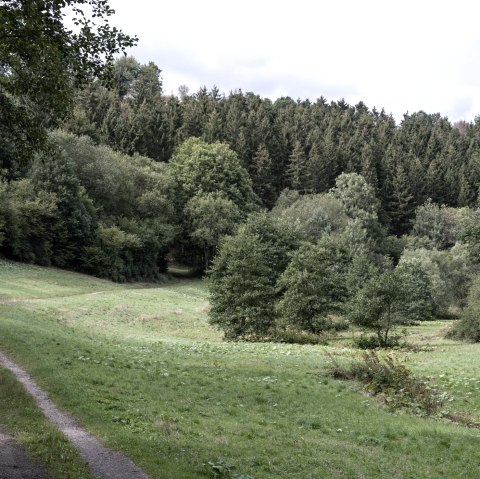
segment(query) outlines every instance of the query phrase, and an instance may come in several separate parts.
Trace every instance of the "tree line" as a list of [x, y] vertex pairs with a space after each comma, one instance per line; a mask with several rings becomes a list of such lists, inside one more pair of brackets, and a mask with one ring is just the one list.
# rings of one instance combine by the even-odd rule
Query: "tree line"
[[252, 179], [254, 190], [266, 208], [271, 208], [283, 190], [288, 187], [303, 193], [328, 192], [341, 172], [361, 174], [375, 190], [381, 206], [380, 213], [382, 223], [394, 234], [400, 235], [409, 231], [416, 207], [421, 206], [429, 197], [433, 202], [454, 207], [474, 206], [477, 201], [480, 176], [480, 121], [452, 123], [439, 114], [428, 114], [421, 111], [405, 115], [399, 125], [384, 111], [371, 110], [362, 102], [352, 106], [343, 100], [328, 102], [322, 97], [314, 101], [283, 98], [273, 101], [252, 93], [244, 93], [240, 90], [224, 95], [216, 89], [201, 88], [198, 92], [190, 94], [186, 88], [181, 88], [178, 96], [163, 94], [159, 67], [152, 63], [142, 65], [130, 56], [117, 61], [113, 69], [114, 89], [107, 89], [98, 81], [77, 92], [74, 102], [74, 115], [62, 126], [75, 134], [90, 136], [96, 144], [105, 144], [128, 155], [136, 153], [167, 163], [178, 146], [192, 136], [208, 142], [225, 142], [236, 153]]

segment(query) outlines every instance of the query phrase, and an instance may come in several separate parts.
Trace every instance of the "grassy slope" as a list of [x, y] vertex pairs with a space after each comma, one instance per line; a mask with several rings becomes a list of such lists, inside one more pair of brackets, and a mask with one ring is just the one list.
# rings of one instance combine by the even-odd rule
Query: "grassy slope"
[[[26, 367], [62, 408], [75, 414], [85, 426], [110, 445], [124, 451], [145, 468], [153, 478], [206, 478], [201, 464], [221, 459], [235, 465], [238, 473], [250, 474], [255, 478], [474, 478], [478, 477], [480, 438], [479, 431], [389, 412], [374, 400], [358, 393], [354, 384], [343, 383], [321, 376], [329, 360], [326, 352], [348, 357], [353, 353], [347, 348], [261, 344], [223, 343], [219, 334], [206, 324], [207, 302], [205, 284], [198, 280], [175, 281], [158, 287], [121, 286], [84, 276], [47, 269], [0, 262], [0, 317], [0, 348]], [[438, 339], [439, 324], [433, 323], [416, 330], [416, 338], [433, 343], [434, 350], [410, 354], [410, 360], [417, 369], [443, 383], [454, 396], [455, 407], [478, 411], [479, 347]]]

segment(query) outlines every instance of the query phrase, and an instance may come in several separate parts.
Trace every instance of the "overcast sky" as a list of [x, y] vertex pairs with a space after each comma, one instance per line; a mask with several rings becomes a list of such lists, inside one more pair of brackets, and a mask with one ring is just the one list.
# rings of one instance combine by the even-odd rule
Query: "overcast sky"
[[226, 94], [235, 89], [250, 91], [272, 99], [282, 96], [314, 100], [322, 95], [329, 101], [345, 98], [351, 105], [363, 100], [369, 108], [384, 108], [400, 122], [404, 113], [422, 110], [447, 116], [451, 121], [464, 120], [471, 121], [480, 111], [480, 2], [476, 0], [401, 0], [276, 0], [241, 0], [110, 0], [110, 4], [116, 11], [112, 24], [140, 38], [139, 45], [128, 52], [143, 63], [153, 61], [161, 68], [164, 88], [167, 93], [177, 93], [179, 85], [187, 85], [192, 93], [204, 85], [209, 89], [215, 85]]

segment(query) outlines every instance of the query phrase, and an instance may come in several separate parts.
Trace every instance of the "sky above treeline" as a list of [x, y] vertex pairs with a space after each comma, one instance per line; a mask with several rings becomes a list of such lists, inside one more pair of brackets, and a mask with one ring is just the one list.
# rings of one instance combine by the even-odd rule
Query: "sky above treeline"
[[228, 0], [110, 0], [109, 5], [116, 10], [112, 23], [126, 32], [139, 36], [139, 45], [127, 52], [143, 63], [154, 61], [162, 71], [163, 85], [165, 93], [177, 94], [179, 86], [186, 85], [192, 93], [203, 85], [210, 89], [215, 85], [224, 94], [237, 89], [253, 92], [273, 100], [282, 96], [314, 100], [322, 96], [329, 101], [343, 99], [353, 105], [362, 100], [370, 108], [384, 109], [400, 123], [404, 113], [422, 110], [428, 113], [440, 113], [454, 122], [460, 120], [472, 121], [480, 112], [480, 2], [476, 0], [405, 0], [401, 1], [385, 0], [245, 0], [239, 2]]

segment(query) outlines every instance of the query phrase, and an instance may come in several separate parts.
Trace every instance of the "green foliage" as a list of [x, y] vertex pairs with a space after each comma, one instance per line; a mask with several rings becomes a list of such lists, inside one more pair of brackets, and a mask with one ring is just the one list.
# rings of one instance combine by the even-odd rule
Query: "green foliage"
[[[383, 111], [369, 110], [363, 103], [353, 106], [343, 101], [328, 103], [322, 98], [315, 102], [281, 98], [273, 102], [256, 94], [235, 91], [223, 96], [215, 87], [209, 91], [204, 87], [192, 93], [182, 87], [179, 97], [163, 94], [157, 66], [143, 65], [131, 58], [118, 60], [115, 70], [116, 87], [114, 92], [107, 92], [97, 82], [78, 94], [76, 105], [76, 117], [67, 126], [77, 133], [89, 134], [98, 142], [104, 142], [116, 150], [131, 154], [137, 152], [161, 161], [168, 161], [181, 143], [194, 136], [206, 141], [225, 143], [235, 152], [243, 167], [251, 174], [254, 188], [266, 207], [271, 207], [282, 189], [294, 186], [304, 193], [323, 193], [331, 188], [339, 174], [362, 175], [367, 186], [375, 193], [377, 222], [391, 234], [402, 235], [410, 231], [415, 210], [429, 198], [448, 207], [474, 206], [478, 193], [480, 146], [478, 139], [479, 122], [464, 125], [461, 130], [440, 115], [421, 112], [405, 115], [400, 125], [395, 125], [394, 119]], [[361, 187], [355, 191], [365, 197]], [[373, 231], [379, 228], [372, 222]]]
[[[44, 131], [47, 121], [55, 122], [70, 110], [74, 88], [98, 77], [105, 77], [116, 54], [135, 44], [136, 40], [110, 25], [109, 20], [114, 11], [105, 0], [58, 0], [53, 1], [31, 0], [25, 1], [9, 0], [3, 2], [0, 11], [0, 103], [2, 112], [0, 123], [9, 130], [19, 156], [29, 156], [35, 147], [39, 146], [45, 138]], [[74, 22], [74, 28], [66, 24], [66, 18]]]
[[331, 194], [343, 204], [346, 214], [349, 218], [360, 225], [366, 232], [366, 237], [372, 239], [378, 250], [382, 242], [385, 235], [385, 231], [379, 221], [379, 215], [380, 203], [376, 196], [373, 187], [369, 185], [364, 177], [355, 173], [342, 173], [336, 180], [335, 187], [331, 189]]
[[22, 261], [31, 262], [48, 265], [55, 261], [54, 254], [55, 254], [54, 245], [58, 239], [58, 235], [63, 233], [61, 214], [58, 207], [57, 194], [43, 190], [37, 191], [33, 188], [32, 181], [27, 178], [9, 183], [6, 191], [7, 197], [3, 205], [3, 209], [6, 220], [4, 224], [5, 229], [3, 251], [7, 254]]
[[8, 256], [25, 261], [76, 269], [117, 281], [146, 280], [159, 280], [167, 270], [166, 255], [179, 232], [178, 219], [173, 200], [176, 184], [169, 172], [168, 165], [156, 163], [145, 157], [127, 157], [108, 148], [95, 146], [90, 139], [56, 131], [51, 134], [52, 144], [48, 152], [38, 155], [29, 172], [29, 178], [2, 183], [0, 193], [4, 200], [0, 209], [0, 225], [1, 251]]
[[403, 288], [404, 301], [401, 307], [403, 314], [407, 321], [419, 321], [431, 319], [435, 313], [436, 307], [432, 293], [432, 284], [428, 274], [422, 267], [422, 265], [416, 262], [403, 262], [397, 266], [396, 271], [399, 277], [399, 287]]
[[82, 248], [93, 243], [96, 225], [95, 211], [90, 200], [81, 186], [77, 175], [75, 163], [68, 157], [64, 151], [52, 149], [48, 154], [41, 154], [37, 156], [31, 168], [30, 175], [33, 188], [36, 192], [44, 191], [55, 195], [58, 209], [61, 220], [52, 247], [53, 251], [52, 263], [58, 266], [68, 266], [78, 267]]
[[296, 237], [287, 226], [264, 214], [251, 216], [246, 224], [241, 226], [234, 236], [226, 237], [221, 244], [219, 251], [212, 264], [209, 286], [212, 307], [209, 322], [221, 328], [228, 339], [241, 338], [255, 338], [265, 336], [275, 323], [275, 304], [279, 296], [276, 284], [278, 278], [288, 265], [290, 252], [294, 250], [297, 245]]
[[305, 195], [301, 196], [290, 190], [284, 190], [272, 212], [276, 216], [293, 225], [305, 239], [313, 242], [317, 242], [323, 237], [328, 235], [333, 236], [339, 235], [347, 226], [349, 219], [341, 201], [328, 194]]
[[219, 242], [222, 236], [232, 233], [242, 217], [239, 208], [230, 200], [226, 199], [219, 194], [209, 193], [202, 196], [198, 195], [189, 200], [185, 209], [186, 215], [192, 226], [192, 239], [200, 244], [204, 252], [204, 271], [208, 271], [211, 256]]
[[211, 193], [219, 193], [232, 202], [245, 214], [256, 209], [257, 200], [252, 188], [252, 182], [246, 170], [241, 164], [236, 153], [225, 144], [218, 143], [208, 144], [197, 138], [190, 138], [178, 148], [171, 160], [171, 170], [179, 185], [181, 200], [184, 204], [197, 195], [205, 195]]
[[293, 254], [291, 262], [279, 278], [278, 287], [284, 294], [276, 306], [283, 325], [288, 326], [316, 334], [329, 329], [333, 329], [332, 315], [340, 313], [347, 297], [346, 274], [348, 259], [346, 253], [330, 241], [324, 241], [316, 245], [305, 243]]
[[480, 342], [480, 277], [477, 277], [470, 287], [467, 302], [467, 306], [463, 312], [460, 319], [448, 333], [449, 337], [472, 342]]
[[113, 151], [109, 148], [95, 146], [88, 138], [57, 131], [52, 134], [52, 139], [75, 164], [79, 179], [89, 196], [93, 199], [97, 214], [103, 223], [99, 228], [93, 241], [82, 250], [81, 268], [90, 273], [120, 281], [158, 279], [166, 272], [166, 262], [165, 257], [179, 231], [178, 220], [174, 205], [174, 195], [176, 184], [166, 164], [156, 163], [147, 158], [139, 156], [130, 157]]
[[375, 395], [381, 395], [386, 403], [393, 408], [404, 408], [423, 416], [438, 413], [444, 406], [446, 395], [430, 385], [427, 380], [414, 375], [405, 365], [398, 363], [391, 355], [381, 359], [374, 351], [363, 353], [363, 360], [354, 362], [346, 368], [335, 363], [331, 371], [332, 376], [343, 379], [354, 379], [365, 383], [368, 391]]
[[339, 199], [344, 206], [347, 214], [350, 218], [363, 220], [366, 225], [377, 221], [378, 215], [379, 203], [374, 190], [367, 182], [363, 176], [353, 173], [342, 173], [336, 180], [332, 193], [334, 197]]
[[[219, 143], [209, 144], [197, 138], [189, 138], [178, 148], [170, 163], [170, 170], [178, 185], [176, 198], [184, 235], [174, 254], [177, 260], [204, 270], [208, 265], [215, 246], [222, 234], [233, 231], [235, 223], [245, 219], [247, 214], [258, 209], [258, 200], [252, 189], [252, 182], [247, 171], [241, 164], [238, 157], [228, 145]], [[221, 214], [228, 212], [231, 218], [221, 218]], [[212, 212], [207, 211], [209, 205], [215, 208]]]
[[466, 295], [471, 282], [478, 269], [477, 265], [471, 261], [468, 246], [458, 243], [449, 250], [439, 251], [433, 248], [427, 248], [423, 247], [413, 248], [409, 246], [404, 251], [400, 260], [400, 264], [407, 263], [413, 263], [418, 264], [428, 277], [431, 284], [431, 294], [434, 304], [434, 311], [436, 315], [443, 315], [447, 314], [449, 306], [453, 305], [461, 308], [465, 305]]
[[275, 203], [274, 177], [272, 160], [269, 154], [268, 150], [264, 144], [261, 144], [258, 148], [252, 160], [252, 171], [251, 175], [253, 184], [254, 191], [259, 197], [267, 208], [271, 208]]
[[351, 258], [345, 278], [349, 298], [354, 297], [357, 292], [363, 288], [365, 284], [379, 273], [379, 266], [373, 262], [368, 252], [364, 250], [365, 251], [360, 251]]
[[471, 209], [466, 207], [462, 208], [453, 208], [442, 205], [440, 206], [428, 200], [423, 206], [417, 208], [412, 233], [418, 237], [425, 237], [429, 239], [437, 249], [442, 250], [449, 249], [465, 236], [465, 232], [469, 225], [478, 223], [478, 213]]
[[390, 335], [386, 341], [382, 345], [380, 342], [378, 336], [364, 333], [360, 336], [356, 337], [353, 342], [356, 347], [363, 350], [374, 350], [380, 348], [398, 348], [401, 344], [401, 335]]
[[449, 296], [451, 304], [460, 308], [465, 307], [467, 299], [468, 292], [475, 275], [478, 274], [478, 266], [471, 259], [467, 245], [460, 243], [456, 243], [449, 251], [444, 252], [441, 258], [440, 268], [449, 292]]
[[415, 319], [411, 315], [416, 309], [409, 309], [410, 303], [409, 293], [404, 274], [399, 268], [379, 274], [370, 279], [357, 293], [350, 301], [347, 312], [347, 318], [353, 323], [364, 329], [374, 331], [377, 337], [377, 346], [382, 347], [388, 347], [390, 334], [400, 325]]

